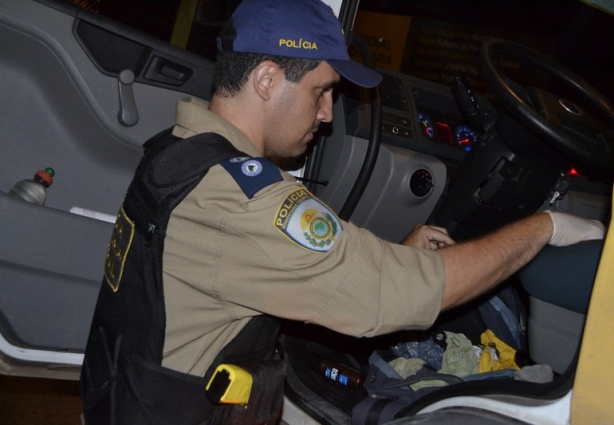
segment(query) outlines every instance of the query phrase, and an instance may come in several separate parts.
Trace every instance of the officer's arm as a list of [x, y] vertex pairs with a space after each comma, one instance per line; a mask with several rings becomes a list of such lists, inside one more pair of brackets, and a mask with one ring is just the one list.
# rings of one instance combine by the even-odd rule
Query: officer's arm
[[442, 309], [456, 306], [476, 297], [492, 288], [525, 265], [547, 244], [558, 246], [567, 246], [584, 240], [603, 239], [606, 229], [601, 223], [558, 212], [538, 213], [504, 227], [497, 231], [475, 240], [444, 247], [440, 252], [444, 260], [445, 282]]
[[445, 284], [443, 296], [442, 309], [447, 309], [461, 304], [478, 296], [492, 288], [529, 262], [549, 241], [553, 233], [553, 224], [547, 213], [539, 213], [504, 227], [499, 230], [477, 239], [448, 246], [439, 251], [444, 260]]

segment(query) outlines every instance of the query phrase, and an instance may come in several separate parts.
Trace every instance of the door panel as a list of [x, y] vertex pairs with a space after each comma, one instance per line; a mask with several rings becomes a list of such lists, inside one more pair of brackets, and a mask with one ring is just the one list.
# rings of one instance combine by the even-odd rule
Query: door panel
[[[84, 350], [91, 317], [102, 277], [105, 251], [113, 224], [69, 213], [74, 206], [115, 216], [141, 154], [141, 146], [148, 138], [173, 124], [175, 101], [191, 94], [207, 101], [214, 67], [211, 62], [101, 17], [60, 2], [23, 0], [2, 0], [0, 11], [0, 126], [0, 146], [0, 334], [0, 357], [11, 361], [28, 360], [28, 349], [51, 353], [49, 360], [39, 357], [41, 363], [73, 364], [81, 359], [69, 354], [64, 358], [53, 351], [79, 353]], [[56, 174], [44, 207], [11, 198], [7, 194], [15, 182], [33, 176], [35, 172], [46, 167], [54, 167]], [[137, 114], [137, 121], [128, 123], [117, 118], [120, 111], [120, 88], [132, 103], [123, 105]], [[135, 79], [120, 85], [118, 78], [125, 69], [133, 73]]]

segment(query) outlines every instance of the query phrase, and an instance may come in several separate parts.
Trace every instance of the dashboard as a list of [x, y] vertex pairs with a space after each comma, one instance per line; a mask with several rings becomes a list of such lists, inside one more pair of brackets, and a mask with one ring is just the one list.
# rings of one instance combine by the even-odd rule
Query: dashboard
[[[383, 109], [382, 118], [382, 143], [433, 155], [445, 162], [449, 167], [461, 161], [479, 140], [479, 131], [464, 118], [458, 108], [450, 87], [402, 74], [386, 72], [380, 88]], [[364, 92], [350, 88], [345, 98], [346, 134], [368, 139], [370, 128], [370, 109], [364, 97]], [[477, 97], [484, 116], [494, 120], [496, 113], [494, 108], [486, 98]]]
[[[351, 218], [354, 223], [371, 231], [383, 239], [399, 243], [417, 224], [426, 222], [434, 210], [456, 168], [479, 141], [479, 133], [460, 113], [450, 87], [398, 73], [379, 71], [385, 76], [378, 89], [382, 103], [382, 135], [377, 160], [368, 184]], [[341, 87], [341, 95], [335, 105], [333, 126], [323, 145], [322, 161], [319, 167], [318, 180], [323, 183], [312, 189], [316, 195], [336, 211], [340, 211], [352, 188], [367, 156], [371, 119], [371, 107], [366, 90], [349, 85]], [[494, 117], [495, 111], [486, 100], [480, 99], [480, 107]]]
[[[398, 242], [417, 225], [431, 219], [452, 231], [458, 223], [462, 223], [467, 232], [457, 235], [461, 238], [493, 228], [539, 208], [548, 200], [560, 174], [560, 169], [554, 166], [548, 153], [538, 157], [525, 156], [511, 152], [501, 131], [512, 140], [519, 138], [532, 148], [541, 146], [535, 137], [497, 111], [487, 98], [477, 96], [480, 112], [479, 126], [483, 134], [461, 113], [451, 85], [445, 85], [398, 73], [379, 71], [385, 76], [378, 89], [382, 103], [381, 144], [373, 173], [352, 218], [354, 223], [389, 241]], [[354, 185], [367, 154], [370, 133], [371, 109], [368, 92], [351, 87], [342, 87], [343, 91], [336, 105], [332, 134], [326, 139], [319, 178], [324, 184], [315, 189], [316, 195], [336, 211], [340, 210]], [[604, 216], [604, 193], [582, 177], [568, 178], [569, 188], [597, 194], [590, 202], [583, 201], [569, 206], [558, 203], [549, 207], [570, 209], [585, 208], [590, 203], [595, 219]], [[498, 128], [497, 132], [484, 132], [485, 128]], [[568, 202], [573, 199], [569, 194], [561, 202]], [[507, 124], [502, 130], [495, 122]]]

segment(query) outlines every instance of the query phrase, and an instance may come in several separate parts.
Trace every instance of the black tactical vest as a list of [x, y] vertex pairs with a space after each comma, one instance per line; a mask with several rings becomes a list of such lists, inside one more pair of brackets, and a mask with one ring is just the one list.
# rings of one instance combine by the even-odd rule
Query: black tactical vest
[[[162, 277], [162, 258], [166, 228], [172, 211], [201, 180], [212, 166], [228, 159], [248, 156], [236, 150], [223, 136], [212, 133], [203, 134], [186, 139], [175, 138], [168, 129], [144, 144], [145, 151], [118, 215], [106, 258], [105, 273], [92, 323], [81, 376], [81, 393], [86, 425], [139, 425], [154, 424], [167, 425], [214, 424], [264, 424], [276, 421], [283, 403], [283, 387], [284, 365], [273, 353], [280, 324], [274, 319], [264, 315], [253, 318], [239, 335], [221, 351], [204, 377], [185, 374], [161, 366], [166, 319]], [[237, 364], [252, 373], [254, 381], [248, 405], [217, 405], [208, 399], [205, 388], [215, 368], [222, 363]]]

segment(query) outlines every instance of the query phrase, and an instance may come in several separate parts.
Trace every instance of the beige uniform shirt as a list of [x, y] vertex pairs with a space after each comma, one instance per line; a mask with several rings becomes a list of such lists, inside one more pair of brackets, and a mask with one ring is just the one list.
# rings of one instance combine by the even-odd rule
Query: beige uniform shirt
[[[163, 279], [167, 320], [163, 365], [184, 372], [203, 376], [220, 349], [231, 341], [252, 317], [262, 313], [321, 325], [345, 334], [367, 337], [403, 329], [423, 329], [432, 324], [440, 311], [444, 281], [443, 260], [437, 252], [406, 247], [381, 240], [368, 231], [337, 219], [327, 207], [308, 193], [292, 176], [282, 172], [284, 179], [261, 190], [249, 200], [231, 175], [221, 165], [215, 165], [199, 184], [172, 212], [168, 226], [163, 257]], [[204, 132], [215, 132], [225, 137], [239, 150], [255, 157], [260, 156], [249, 140], [233, 125], [207, 110], [204, 104], [192, 99], [178, 102], [177, 123], [172, 134], [184, 138]], [[305, 229], [305, 240], [297, 231], [279, 229], [280, 218], [286, 218], [289, 204], [303, 210], [290, 224]], [[317, 241], [309, 237], [309, 233], [322, 238]]]

